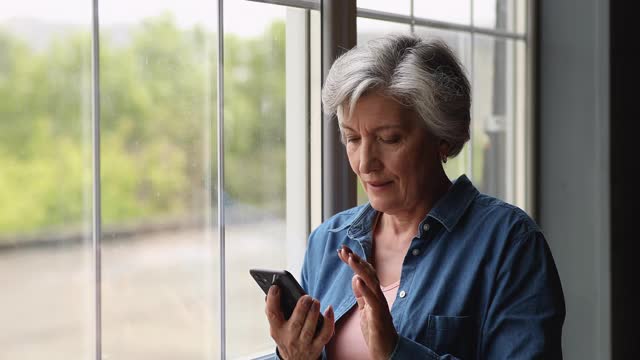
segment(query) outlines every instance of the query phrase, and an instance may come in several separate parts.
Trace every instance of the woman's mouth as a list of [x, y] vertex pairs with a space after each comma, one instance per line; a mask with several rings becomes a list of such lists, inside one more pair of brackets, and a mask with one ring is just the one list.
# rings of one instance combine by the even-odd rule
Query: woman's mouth
[[382, 190], [383, 190], [389, 187], [392, 183], [392, 181], [387, 181], [385, 182], [367, 182], [368, 187], [372, 190], [377, 190], [375, 191]]

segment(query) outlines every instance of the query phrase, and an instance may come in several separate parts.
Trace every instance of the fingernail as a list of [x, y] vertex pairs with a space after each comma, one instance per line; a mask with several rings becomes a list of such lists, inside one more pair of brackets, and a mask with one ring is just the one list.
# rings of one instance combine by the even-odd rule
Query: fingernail
[[315, 300], [314, 299], [312, 306], [314, 311], [315, 311], [319, 310], [320, 306], [320, 305], [319, 301]]
[[272, 286], [273, 290], [273, 294], [276, 295], [280, 294], [279, 293], [279, 287], [277, 286]]
[[310, 296], [305, 295], [305, 297], [303, 299], [303, 304], [306, 306], [311, 304], [312, 300]]

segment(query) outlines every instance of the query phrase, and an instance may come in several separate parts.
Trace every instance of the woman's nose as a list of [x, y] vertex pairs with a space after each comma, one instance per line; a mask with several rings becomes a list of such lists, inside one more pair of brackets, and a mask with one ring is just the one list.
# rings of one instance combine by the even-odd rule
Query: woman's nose
[[379, 170], [381, 167], [381, 163], [379, 158], [377, 149], [374, 142], [363, 141], [360, 148], [360, 156], [359, 169], [360, 173], [370, 173]]

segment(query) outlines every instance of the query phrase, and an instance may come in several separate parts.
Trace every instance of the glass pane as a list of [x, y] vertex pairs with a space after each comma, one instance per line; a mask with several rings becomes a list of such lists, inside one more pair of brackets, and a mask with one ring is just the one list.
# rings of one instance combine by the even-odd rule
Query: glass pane
[[63, 359], [94, 358], [94, 268], [91, 243], [92, 182], [91, 97], [91, 10], [89, 1], [67, 1], [63, 3], [27, 0], [17, 2], [5, 1], [0, 3], [0, 280], [3, 289], [0, 298], [0, 359]]
[[438, 0], [418, 0], [414, 2], [414, 13], [415, 17], [454, 23], [469, 25], [471, 24], [471, 0], [450, 0], [446, 1]]
[[136, 7], [123, 0], [101, 2], [101, 31], [102, 175], [104, 239], [102, 248], [103, 340], [104, 357], [114, 359], [162, 358], [171, 359], [197, 359], [212, 358], [218, 354], [218, 269], [215, 219], [216, 147], [215, 143], [216, 103], [216, 2], [193, 0], [177, 2], [136, 2]]
[[473, 179], [476, 185], [483, 192], [505, 200], [513, 203], [514, 145], [515, 104], [514, 96], [515, 92], [514, 61], [515, 54], [513, 41], [482, 36], [476, 36], [474, 40], [474, 69], [472, 133], [473, 149]]
[[390, 33], [410, 33], [410, 25], [405, 24], [361, 18], [357, 18], [357, 45], [364, 44], [370, 40], [383, 36]]
[[474, 5], [474, 25], [478, 27], [492, 28], [515, 32], [524, 32], [524, 20], [523, 16], [526, 12], [526, 1], [506, 0], [475, 0]]
[[[436, 39], [444, 41], [451, 49], [460, 61], [471, 82], [471, 76], [470, 71], [472, 67], [471, 64], [471, 35], [468, 33], [453, 31], [436, 29], [424, 27], [415, 27], [416, 34], [426, 39]], [[453, 180], [464, 174], [468, 174], [470, 169], [469, 160], [469, 144], [467, 144], [455, 158], [450, 158], [444, 166], [446, 172], [449, 178]]]
[[357, 0], [357, 7], [360, 8], [380, 11], [385, 12], [394, 13], [404, 15], [410, 15], [411, 0], [397, 0], [393, 1], [385, 0]]
[[[308, 229], [304, 227], [302, 234], [292, 235], [291, 231], [301, 224], [287, 222], [293, 212], [297, 213], [301, 222], [308, 221], [308, 206], [295, 206], [296, 199], [286, 197], [303, 188], [307, 156], [294, 156], [308, 153], [308, 125], [308, 112], [299, 106], [307, 103], [307, 66], [308, 42], [307, 29], [308, 17], [303, 10], [241, 0], [225, 7], [225, 84], [225, 126], [224, 130], [225, 182], [224, 194], [225, 198], [226, 287], [226, 326], [227, 356], [232, 359], [253, 357], [274, 351], [275, 345], [269, 334], [268, 322], [264, 314], [264, 295], [248, 272], [250, 268], [285, 269], [298, 276]], [[252, 25], [247, 27], [247, 19], [251, 19]]]

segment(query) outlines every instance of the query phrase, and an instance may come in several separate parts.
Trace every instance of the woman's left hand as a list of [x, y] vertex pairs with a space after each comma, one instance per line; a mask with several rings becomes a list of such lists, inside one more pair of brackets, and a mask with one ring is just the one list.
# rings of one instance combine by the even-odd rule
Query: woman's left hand
[[358, 305], [361, 321], [361, 329], [368, 347], [371, 359], [389, 359], [396, 345], [398, 337], [386, 299], [381, 289], [379, 280], [375, 270], [371, 264], [361, 258], [348, 247], [344, 245], [338, 251], [338, 257], [344, 262], [353, 270], [355, 274], [352, 279], [352, 286]]

